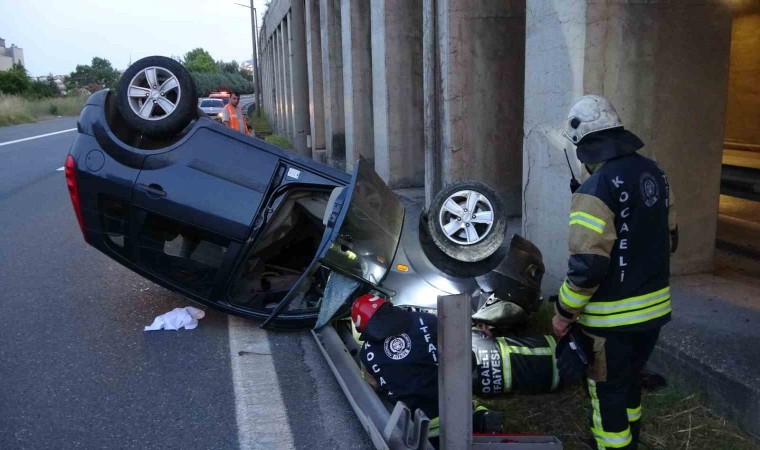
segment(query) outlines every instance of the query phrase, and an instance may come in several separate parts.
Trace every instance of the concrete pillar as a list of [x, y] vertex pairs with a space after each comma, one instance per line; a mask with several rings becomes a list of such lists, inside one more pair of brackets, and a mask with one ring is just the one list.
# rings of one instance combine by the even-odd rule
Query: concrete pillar
[[440, 120], [439, 111], [440, 77], [437, 12], [438, 1], [434, 0], [423, 0], [423, 88], [424, 122], [425, 186], [426, 207], [430, 205], [435, 194], [440, 191], [443, 186], [442, 153], [440, 146]]
[[304, 1], [295, 0], [292, 4], [288, 19], [291, 42], [291, 90], [293, 94], [293, 121], [294, 131], [292, 143], [296, 152], [304, 156], [311, 156], [311, 150], [307, 148], [307, 137], [310, 128], [309, 115], [309, 100], [305, 19]]
[[310, 128], [312, 159], [321, 160], [319, 155], [325, 152], [325, 140], [324, 125], [325, 125], [323, 96], [321, 38], [319, 5], [316, 0], [305, 0], [305, 14], [307, 61], [308, 79]]
[[525, 30], [525, 0], [517, 0], [496, 2], [489, 0], [439, 0], [437, 4], [436, 39], [438, 51], [438, 90], [437, 100], [440, 162], [442, 184], [461, 179], [477, 179], [487, 183], [500, 192], [505, 200], [509, 215], [520, 215], [522, 183], [522, 126], [524, 94]]
[[286, 105], [287, 113], [287, 131], [286, 138], [292, 143], [294, 136], [294, 100], [292, 86], [292, 51], [290, 13], [288, 13], [282, 22], [283, 30], [283, 41], [285, 72], [285, 87], [287, 94], [287, 101]]
[[280, 43], [280, 38], [279, 27], [273, 34], [273, 53], [274, 65], [273, 69], [274, 81], [274, 88], [275, 110], [276, 115], [272, 123], [274, 133], [282, 133], [283, 127], [282, 121], [283, 115], [283, 104], [282, 85], [281, 81], [282, 79]]
[[676, 5], [669, 1], [641, 3], [573, 2], [528, 2], [526, 47], [523, 229], [526, 237], [542, 248], [547, 271], [545, 288], [557, 288], [567, 269], [567, 216], [570, 202], [569, 175], [562, 150], [567, 147], [578, 174], [579, 166], [574, 157], [574, 148], [560, 133], [562, 123], [573, 100], [586, 93], [597, 93], [610, 97], [627, 128], [639, 135], [646, 145], [643, 154], [655, 158], [669, 175], [679, 213], [680, 247], [670, 267], [674, 274], [708, 271], [712, 269], [718, 204], [731, 25], [731, 13], [721, 4], [705, 0]]
[[374, 139], [375, 147], [375, 170], [392, 188], [419, 187], [424, 185], [424, 131], [422, 59], [422, 0], [371, 0], [371, 31]]
[[319, 0], [320, 14], [323, 78], [325, 121], [325, 130], [326, 150], [328, 163], [340, 168], [345, 168], [345, 140], [343, 90], [343, 70], [341, 34], [340, 0]]
[[370, 24], [370, 5], [367, 1], [341, 0], [341, 12], [343, 75], [345, 130], [346, 162], [346, 171], [352, 171], [354, 162], [362, 156], [374, 164], [373, 130], [372, 113], [372, 81], [370, 69], [371, 63]]
[[279, 30], [281, 49], [280, 47], [282, 77], [281, 78], [283, 113], [282, 130], [281, 134], [290, 141], [292, 140], [292, 93], [290, 89], [290, 53], [288, 33], [288, 24], [286, 20], [279, 23]]

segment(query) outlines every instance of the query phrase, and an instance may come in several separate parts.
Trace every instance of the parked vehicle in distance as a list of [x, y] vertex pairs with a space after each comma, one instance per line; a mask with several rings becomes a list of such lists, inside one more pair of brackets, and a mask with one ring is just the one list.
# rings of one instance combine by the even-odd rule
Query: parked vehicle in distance
[[217, 99], [221, 99], [222, 100], [224, 105], [226, 106], [229, 102], [230, 97], [230, 93], [227, 91], [220, 91], [218, 92], [213, 92], [209, 94], [209, 98]]
[[[265, 324], [283, 329], [312, 327], [316, 321], [333, 272], [358, 284], [351, 294], [379, 291], [397, 305], [435, 311], [437, 296], [467, 293], [473, 297], [473, 322], [500, 325], [522, 321], [539, 307], [543, 264], [540, 250], [519, 235], [506, 242], [506, 207], [493, 189], [478, 181], [460, 181], [440, 190], [427, 210], [393, 192], [364, 158], [356, 161], [352, 175], [235, 131], [200, 114], [193, 80], [183, 66], [172, 59], [154, 56], [137, 61], [126, 70], [116, 92], [104, 90], [91, 95], [79, 118], [78, 133], [65, 162], [65, 174], [74, 210], [86, 242], [136, 273], [196, 301], [233, 314], [266, 320]], [[350, 302], [338, 314], [348, 313]]]
[[222, 112], [225, 105], [222, 99], [215, 98], [201, 98], [198, 102], [198, 106], [204, 113], [215, 120], [220, 121], [222, 120]]

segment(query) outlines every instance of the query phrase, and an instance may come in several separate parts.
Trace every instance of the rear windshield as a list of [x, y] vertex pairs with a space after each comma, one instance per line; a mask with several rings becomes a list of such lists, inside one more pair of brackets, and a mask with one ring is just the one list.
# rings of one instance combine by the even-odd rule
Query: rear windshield
[[201, 101], [200, 107], [209, 107], [220, 108], [224, 106], [224, 102], [222, 100], [218, 99], [206, 99]]

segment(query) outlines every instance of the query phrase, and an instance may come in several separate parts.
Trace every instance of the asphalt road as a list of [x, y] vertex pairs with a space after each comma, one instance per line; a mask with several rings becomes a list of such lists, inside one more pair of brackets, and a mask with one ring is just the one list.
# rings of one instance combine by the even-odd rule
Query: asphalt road
[[[0, 303], [0, 449], [37, 448], [291, 448], [354, 449], [371, 448], [368, 440], [309, 334], [259, 333], [254, 322], [229, 320], [226, 315], [209, 309], [197, 329], [191, 331], [143, 333], [143, 326], [150, 324], [155, 316], [191, 302], [137, 276], [85, 244], [70, 204], [61, 167], [76, 131], [3, 145], [11, 141], [74, 128], [77, 122], [71, 117], [34, 124], [0, 128]], [[271, 350], [249, 364], [242, 364], [235, 349], [263, 345]], [[258, 438], [272, 428], [280, 439], [275, 447]], [[248, 341], [236, 342], [241, 335]], [[248, 391], [239, 386], [248, 383]]]

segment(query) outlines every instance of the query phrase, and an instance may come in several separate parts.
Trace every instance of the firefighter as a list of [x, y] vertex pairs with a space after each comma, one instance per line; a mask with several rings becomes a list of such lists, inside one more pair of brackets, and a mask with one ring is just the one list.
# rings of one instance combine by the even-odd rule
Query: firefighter
[[[360, 360], [369, 376], [368, 381], [392, 403], [403, 401], [412, 412], [419, 408], [431, 419], [429, 435], [434, 446], [439, 435], [438, 382], [437, 318], [431, 314], [397, 308], [378, 295], [366, 294], [357, 298], [352, 305], [352, 321], [357, 331], [361, 333], [360, 340], [364, 341], [360, 351]], [[501, 414], [480, 406], [475, 408], [473, 416], [473, 429], [477, 432], [493, 432], [501, 430]]]
[[669, 283], [669, 261], [678, 244], [676, 217], [673, 196], [665, 173], [654, 161], [637, 153], [644, 145], [640, 139], [625, 128], [611, 103], [602, 96], [588, 95], [579, 99], [571, 108], [565, 126], [564, 134], [576, 147], [577, 156], [591, 175], [573, 194], [569, 222], [569, 258], [567, 275], [560, 289], [552, 324], [556, 336], [564, 336], [576, 321], [582, 327], [587, 352], [592, 358], [587, 380], [592, 406], [591, 429], [597, 448], [637, 448], [641, 417], [641, 394], [639, 374], [655, 346], [662, 326], [671, 319], [671, 301]]
[[222, 112], [222, 121], [230, 128], [244, 133], [250, 136], [251, 132], [248, 126], [246, 117], [239, 106], [240, 96], [238, 92], [231, 92], [229, 102], [224, 108]]

